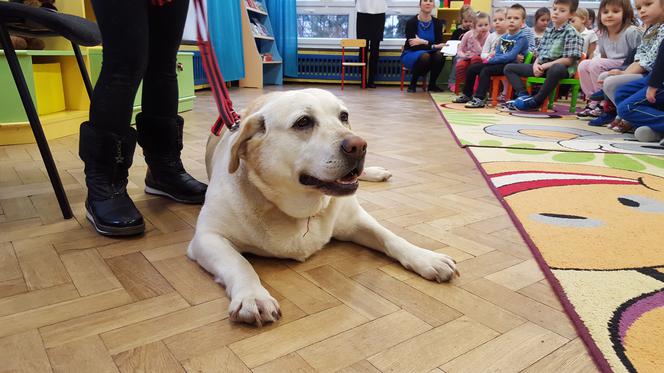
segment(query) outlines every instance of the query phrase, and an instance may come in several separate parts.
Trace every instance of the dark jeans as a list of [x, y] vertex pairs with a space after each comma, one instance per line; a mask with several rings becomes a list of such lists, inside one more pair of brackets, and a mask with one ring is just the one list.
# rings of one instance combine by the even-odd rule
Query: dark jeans
[[95, 86], [90, 108], [90, 124], [121, 135], [130, 127], [134, 99], [140, 82], [143, 81], [142, 102], [142, 111], [150, 115], [173, 117], [177, 114], [178, 102], [178, 88], [176, 70], [176, 58], [181, 40], [187, 13], [189, 0], [175, 0], [160, 6], [152, 6], [148, 0], [91, 0], [102, 35], [103, 45], [103, 63], [99, 78]]
[[411, 79], [410, 86], [415, 87], [420, 76], [426, 75], [429, 71], [429, 87], [436, 87], [436, 82], [439, 75], [443, 68], [445, 62], [445, 58], [440, 51], [429, 53], [422, 53], [414, 64], [411, 74]]
[[[563, 79], [569, 78], [569, 73], [566, 66], [562, 64], [555, 64], [545, 71], [545, 82], [534, 97], [536, 102], [541, 103], [548, 97], [553, 90], [555, 90], [559, 82]], [[521, 77], [530, 77], [534, 76], [533, 69], [533, 65], [527, 64], [521, 64], [516, 63], [506, 65], [504, 69], [504, 74], [507, 78], [514, 89], [514, 92], [518, 95], [524, 94], [527, 91], [521, 79]]]
[[470, 65], [466, 71], [464, 91], [463, 92], [466, 97], [473, 97], [473, 88], [478, 75], [479, 77], [479, 81], [477, 89], [474, 96], [482, 100], [486, 98], [487, 91], [489, 90], [491, 82], [491, 77], [494, 76], [503, 75], [503, 70], [506, 64], [487, 64], [479, 63]]
[[[375, 82], [375, 78], [378, 66], [380, 45], [380, 40], [367, 40], [367, 46], [364, 50], [364, 61], [367, 62], [368, 70], [367, 83], [372, 84]], [[361, 49], [359, 55], [359, 60], [362, 61]]]

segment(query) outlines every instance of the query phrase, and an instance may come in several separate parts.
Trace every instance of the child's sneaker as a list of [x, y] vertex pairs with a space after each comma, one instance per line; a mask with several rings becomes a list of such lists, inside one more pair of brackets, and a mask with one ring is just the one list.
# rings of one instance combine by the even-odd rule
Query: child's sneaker
[[462, 95], [453, 100], [453, 103], [457, 103], [464, 104], [469, 102], [473, 99], [472, 98], [465, 95]]
[[514, 100], [509, 100], [511, 101], [508, 101], [499, 105], [498, 108], [499, 111], [508, 112], [515, 112], [519, 110], [514, 106]]
[[607, 99], [603, 90], [599, 90], [599, 91], [592, 93], [588, 98], [589, 100], [594, 101], [601, 101], [605, 99]]
[[588, 106], [586, 106], [582, 111], [577, 114], [577, 119], [582, 120], [589, 120], [593, 119], [590, 114], [593, 109], [592, 107]]
[[465, 108], [484, 108], [486, 105], [485, 100], [478, 98], [473, 98], [473, 99], [465, 104]]
[[588, 123], [588, 125], [593, 126], [604, 126], [612, 122], [616, 117], [616, 113], [614, 112], [603, 112], [600, 116], [592, 120]]
[[537, 103], [535, 99], [531, 96], [525, 96], [517, 98], [514, 102], [514, 105], [518, 110], [523, 111], [530, 111], [537, 110], [541, 105], [541, 103]]
[[601, 106], [599, 105], [597, 106], [589, 112], [589, 117], [590, 115], [591, 119], [596, 118], [602, 115], [604, 112]]
[[632, 130], [632, 125], [625, 121], [620, 119], [615, 119], [608, 127], [608, 128], [616, 132], [620, 133], [624, 133], [631, 132], [629, 131]]

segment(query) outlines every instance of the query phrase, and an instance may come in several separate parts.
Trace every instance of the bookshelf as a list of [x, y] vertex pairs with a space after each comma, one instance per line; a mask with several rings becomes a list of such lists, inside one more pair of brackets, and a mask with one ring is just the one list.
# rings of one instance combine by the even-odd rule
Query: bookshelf
[[[36, 106], [47, 139], [57, 138], [78, 133], [80, 124], [88, 119], [89, 106], [90, 102], [70, 43], [67, 39], [60, 37], [43, 38], [45, 45], [45, 50], [17, 50], [16, 53], [33, 100]], [[34, 143], [34, 137], [4, 54], [0, 49], [0, 91], [3, 97], [0, 101], [0, 145]], [[178, 57], [179, 111], [190, 110], [193, 106], [194, 95], [193, 84], [193, 52], [179, 52]], [[90, 0], [68, 0], [55, 2], [59, 12], [75, 15], [92, 21], [96, 21]], [[102, 47], [79, 47], [94, 85], [101, 69]], [[134, 113], [140, 111], [140, 90], [134, 105]]]
[[283, 84], [283, 68], [282, 59], [275, 42], [274, 35], [268, 14], [264, 3], [259, 0], [239, 0], [241, 5], [243, 48], [245, 71], [245, 78], [239, 81], [241, 87], [261, 88], [265, 85], [279, 85]]

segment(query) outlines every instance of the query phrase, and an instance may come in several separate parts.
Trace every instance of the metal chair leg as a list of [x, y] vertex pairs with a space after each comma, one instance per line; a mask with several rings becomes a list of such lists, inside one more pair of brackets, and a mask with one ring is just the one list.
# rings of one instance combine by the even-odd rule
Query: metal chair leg
[[74, 51], [81, 75], [89, 97], [91, 99], [92, 97], [93, 87], [90, 80], [80, 49], [78, 45], [72, 42], [72, 47]]
[[35, 106], [31, 98], [30, 93], [9, 35], [2, 22], [0, 22], [0, 39], [2, 43], [5, 55], [22, 102], [41, 155], [62, 212], [64, 218], [69, 219], [74, 217], [64, 189], [56, 167], [40, 122]]

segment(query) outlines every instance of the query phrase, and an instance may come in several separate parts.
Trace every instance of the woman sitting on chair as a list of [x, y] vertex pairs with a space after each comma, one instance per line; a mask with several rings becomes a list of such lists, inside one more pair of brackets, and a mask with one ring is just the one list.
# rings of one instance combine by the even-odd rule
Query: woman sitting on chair
[[406, 40], [401, 58], [403, 65], [411, 71], [412, 77], [408, 88], [408, 92], [415, 92], [418, 79], [430, 71], [429, 84], [429, 91], [437, 92], [442, 90], [436, 86], [436, 81], [444, 65], [445, 59], [441, 52], [445, 43], [442, 41], [444, 22], [432, 16], [432, 12], [435, 8], [434, 0], [419, 0], [420, 12], [408, 21], [405, 28]]

